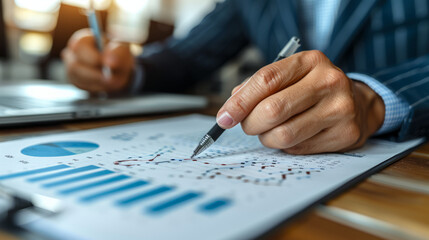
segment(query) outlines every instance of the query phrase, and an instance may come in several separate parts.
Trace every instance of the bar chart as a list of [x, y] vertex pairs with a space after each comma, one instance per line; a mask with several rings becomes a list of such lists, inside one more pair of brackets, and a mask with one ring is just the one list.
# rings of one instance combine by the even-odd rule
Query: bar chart
[[[0, 182], [15, 179], [23, 178], [29, 184], [34, 184], [43, 189], [54, 189], [60, 197], [69, 197], [73, 198], [75, 194], [87, 190], [93, 190], [91, 193], [81, 196], [76, 199], [80, 204], [87, 204], [95, 202], [99, 200], [105, 200], [116, 194], [124, 193], [130, 190], [141, 188], [145, 186], [151, 185], [151, 182], [139, 179], [134, 179], [130, 176], [116, 173], [113, 171], [93, 165], [89, 165], [75, 168], [62, 164], [38, 169], [3, 175], [0, 176]], [[143, 210], [142, 213], [150, 215], [168, 212], [187, 204], [192, 204], [193, 200], [204, 197], [204, 193], [193, 191], [187, 191], [176, 195], [171, 198], [150, 206]], [[178, 189], [174, 186], [160, 185], [147, 190], [142, 189], [141, 191], [112, 202], [112, 206], [119, 208], [127, 207], [141, 202], [151, 198], [155, 198], [169, 192], [173, 192]], [[204, 213], [212, 213], [228, 207], [234, 201], [223, 197], [216, 199], [209, 199], [204, 203], [195, 206], [195, 210]], [[125, 180], [131, 180], [126, 183], [113, 186], [109, 188], [109, 184], [120, 183]], [[99, 191], [98, 188], [103, 186], [108, 188]], [[76, 184], [72, 187], [66, 187], [70, 184]], [[104, 176], [109, 176], [108, 178], [98, 179]], [[82, 184], [78, 183], [87, 180]], [[61, 180], [56, 179], [61, 178]]]

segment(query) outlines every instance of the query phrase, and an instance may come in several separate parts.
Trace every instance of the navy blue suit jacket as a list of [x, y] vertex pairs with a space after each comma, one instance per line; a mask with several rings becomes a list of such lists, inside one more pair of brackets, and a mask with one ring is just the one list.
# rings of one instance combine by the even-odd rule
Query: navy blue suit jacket
[[[329, 47], [323, 51], [333, 63], [346, 72], [357, 72], [369, 75], [380, 81], [410, 105], [410, 111], [399, 131], [395, 133], [395, 138], [399, 141], [421, 136], [429, 136], [429, 0], [346, 0], [341, 2], [338, 17], [330, 41]], [[172, 39], [163, 45], [158, 44], [145, 48], [145, 52], [138, 59], [138, 64], [142, 65], [145, 72], [145, 90], [164, 90], [171, 91], [182, 90], [210, 74], [236, 55], [248, 44], [253, 44], [260, 49], [268, 63], [272, 61], [283, 46], [293, 36], [303, 37], [300, 31], [296, 0], [227, 0], [219, 5], [197, 26], [183, 39]], [[305, 41], [302, 49], [306, 49]]]

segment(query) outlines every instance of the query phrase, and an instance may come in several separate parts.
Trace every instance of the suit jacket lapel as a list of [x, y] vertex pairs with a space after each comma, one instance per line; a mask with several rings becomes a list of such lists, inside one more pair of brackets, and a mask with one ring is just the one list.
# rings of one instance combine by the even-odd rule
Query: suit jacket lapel
[[331, 61], [335, 63], [339, 60], [346, 50], [346, 49], [351, 43], [353, 38], [355, 37], [365, 24], [364, 24], [371, 11], [376, 4], [383, 0], [365, 0], [361, 1], [357, 0], [346, 0], [341, 3], [339, 10], [338, 16], [335, 24], [332, 33], [328, 47], [324, 53], [329, 57]]

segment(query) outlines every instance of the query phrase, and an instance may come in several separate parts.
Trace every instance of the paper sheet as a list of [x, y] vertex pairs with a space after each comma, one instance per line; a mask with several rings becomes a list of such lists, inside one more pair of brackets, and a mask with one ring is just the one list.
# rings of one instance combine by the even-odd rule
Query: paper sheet
[[423, 140], [397, 143], [371, 139], [367, 145], [357, 151], [344, 154], [325, 154], [306, 156], [291, 156], [280, 151], [263, 147], [256, 137], [246, 136], [239, 127], [226, 131], [214, 145], [195, 159], [188, 159], [197, 143], [214, 122], [214, 118], [198, 115], [192, 115], [183, 117], [32, 138], [0, 143], [0, 183], [23, 192], [43, 194], [63, 200], [66, 207], [62, 213], [53, 217], [31, 222], [27, 227], [76, 239], [242, 239], [256, 237], [367, 170], [418, 144]]

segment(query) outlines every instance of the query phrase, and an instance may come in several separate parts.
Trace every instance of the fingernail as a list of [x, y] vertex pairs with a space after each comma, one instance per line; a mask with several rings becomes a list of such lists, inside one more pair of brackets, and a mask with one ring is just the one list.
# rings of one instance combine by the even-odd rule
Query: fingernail
[[217, 121], [218, 125], [222, 126], [220, 127], [228, 128], [233, 126], [234, 121], [229, 113], [225, 111], [218, 117], [216, 121]]

